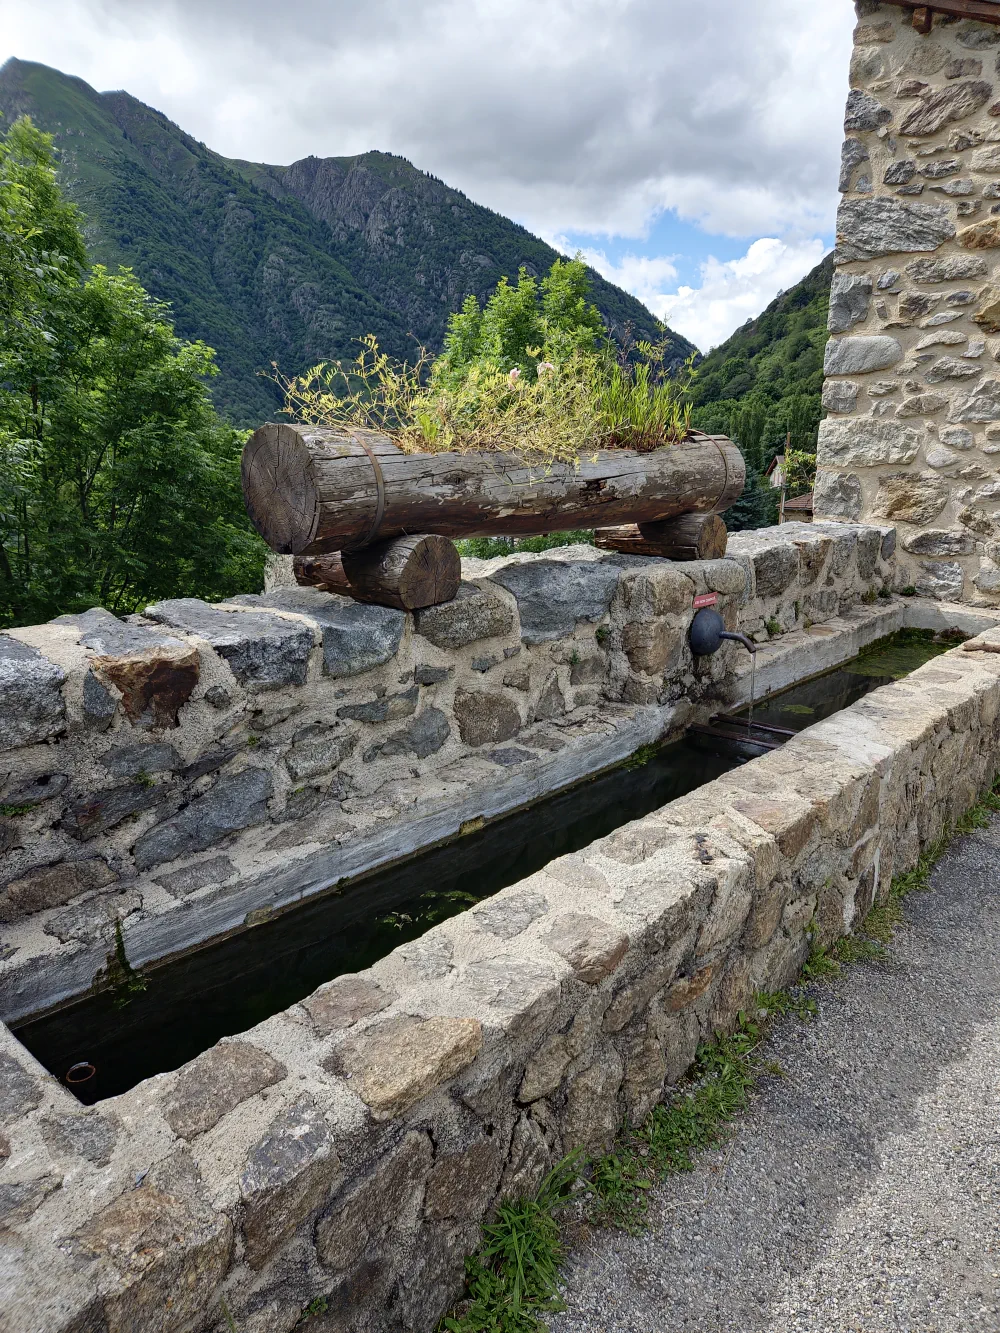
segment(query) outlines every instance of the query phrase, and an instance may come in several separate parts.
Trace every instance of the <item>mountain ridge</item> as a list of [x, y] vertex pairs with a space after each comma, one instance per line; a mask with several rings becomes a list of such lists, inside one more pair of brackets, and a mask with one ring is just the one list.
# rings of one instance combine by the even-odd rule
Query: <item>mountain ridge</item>
[[728, 433], [735, 412], [747, 398], [757, 401], [766, 409], [765, 459], [775, 454], [790, 431], [794, 447], [811, 451], [815, 450], [815, 432], [822, 414], [823, 358], [828, 337], [827, 320], [833, 261], [832, 251], [794, 286], [778, 294], [760, 314], [747, 322], [701, 360], [693, 394], [695, 422], [705, 430]]
[[[217, 406], [238, 424], [253, 425], [275, 413], [280, 401], [276, 386], [260, 374], [276, 362], [285, 373], [296, 373], [319, 359], [353, 359], [360, 336], [371, 331], [392, 356], [413, 359], [418, 343], [439, 351], [449, 315], [470, 292], [484, 300], [502, 275], [514, 278], [520, 266], [541, 277], [559, 253], [531, 233], [393, 154], [375, 151], [349, 157], [306, 157], [285, 167], [225, 158], [125, 91], [98, 92], [83, 80], [42, 65], [11, 58], [0, 69], [0, 111], [9, 121], [24, 113], [53, 135], [60, 154], [60, 180], [85, 214], [87, 239], [94, 262], [129, 266], [153, 295], [170, 303], [179, 335], [204, 340], [217, 349], [220, 372], [212, 387]], [[640, 302], [591, 270], [592, 296], [611, 332], [656, 338], [656, 319]], [[670, 332], [670, 360], [678, 364], [695, 350], [688, 340]]]

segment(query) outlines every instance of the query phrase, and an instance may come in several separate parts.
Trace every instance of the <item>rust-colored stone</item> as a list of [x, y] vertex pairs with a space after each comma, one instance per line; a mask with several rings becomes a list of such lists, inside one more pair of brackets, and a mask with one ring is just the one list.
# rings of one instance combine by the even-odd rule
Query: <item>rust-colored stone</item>
[[630, 937], [593, 915], [571, 912], [559, 916], [545, 935], [545, 942], [570, 965], [577, 979], [588, 985], [596, 985], [616, 970], [628, 951]]
[[471, 1064], [478, 1054], [483, 1042], [482, 1025], [474, 1018], [435, 1017], [424, 1020], [399, 1020], [386, 1022], [366, 1032], [359, 1041], [346, 1043], [327, 1064], [336, 1072], [346, 1072], [351, 1081], [350, 1086], [369, 1107], [376, 1120], [385, 1120], [402, 1114], [434, 1089], [448, 1082]]
[[669, 1012], [675, 1012], [685, 1008], [705, 992], [723, 964], [723, 960], [717, 959], [687, 977], [683, 977], [674, 982], [666, 992], [664, 998], [664, 1008]]
[[96, 657], [93, 664], [95, 673], [103, 683], [115, 686], [121, 693], [126, 714], [131, 723], [156, 728], [171, 728], [179, 726], [178, 711], [190, 698], [199, 678], [200, 665], [198, 652], [195, 648], [160, 646], [117, 657]]
[[792, 799], [783, 800], [760, 796], [744, 798], [733, 802], [733, 807], [766, 831], [774, 835], [777, 839], [780, 851], [787, 858], [794, 859], [807, 843], [816, 823], [816, 811], [807, 803]]
[[1000, 219], [990, 218], [960, 230], [957, 237], [958, 243], [966, 249], [990, 249], [1000, 247]]
[[169, 1333], [195, 1325], [200, 1327], [217, 1306], [215, 1291], [227, 1268], [232, 1248], [232, 1225], [228, 1218], [212, 1209], [201, 1190], [191, 1163], [176, 1156], [155, 1168], [141, 1187], [129, 1190], [99, 1212], [70, 1241], [75, 1257], [104, 1259], [107, 1271], [115, 1276], [104, 1296], [108, 1325], [118, 1333]]

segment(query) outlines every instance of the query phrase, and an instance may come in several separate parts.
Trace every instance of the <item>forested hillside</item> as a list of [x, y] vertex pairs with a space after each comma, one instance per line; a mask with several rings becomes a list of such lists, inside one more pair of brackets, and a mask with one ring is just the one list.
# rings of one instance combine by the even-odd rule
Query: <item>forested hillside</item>
[[[111, 267], [129, 265], [153, 296], [169, 303], [179, 335], [204, 340], [217, 350], [220, 374], [211, 387], [216, 403], [235, 423], [253, 425], [275, 413], [279, 397], [276, 386], [258, 373], [275, 362], [290, 375], [323, 358], [354, 358], [359, 337], [371, 331], [394, 357], [412, 357], [419, 343], [440, 351], [448, 316], [470, 292], [484, 301], [502, 275], [515, 276], [520, 265], [541, 277], [557, 256], [554, 250], [522, 228], [392, 155], [374, 152], [352, 158], [306, 159], [284, 168], [225, 159], [125, 92], [98, 93], [84, 82], [38, 64], [10, 59], [0, 70], [0, 110], [8, 123], [23, 113], [53, 135], [61, 156], [60, 179], [85, 216], [89, 256]], [[593, 299], [610, 329], [631, 325], [636, 338], [655, 336], [655, 318], [635, 299], [591, 272]], [[694, 348], [675, 334], [669, 352], [679, 364]]]
[[828, 335], [826, 326], [833, 262], [830, 254], [796, 286], [778, 296], [758, 318], [749, 321], [702, 361], [694, 388], [695, 423], [709, 431], [729, 432], [735, 413], [751, 404], [759, 405], [764, 417], [762, 445], [765, 465], [782, 446], [791, 431], [793, 448], [814, 451], [815, 435], [821, 413], [820, 399], [823, 379], [823, 354]]

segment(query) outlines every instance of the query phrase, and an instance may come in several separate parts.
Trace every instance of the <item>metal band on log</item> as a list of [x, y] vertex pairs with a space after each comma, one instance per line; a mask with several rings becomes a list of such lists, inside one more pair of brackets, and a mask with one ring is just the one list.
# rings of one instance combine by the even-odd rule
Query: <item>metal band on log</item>
[[595, 545], [599, 548], [631, 554], [672, 559], [676, 561], [707, 560], [722, 558], [726, 554], [728, 535], [725, 523], [718, 514], [687, 513], [678, 517], [660, 522], [625, 525], [595, 530]]
[[[243, 484], [248, 513], [257, 530], [274, 551], [307, 556], [348, 550], [408, 533], [433, 533], [455, 538], [479, 535], [525, 536], [575, 528], [602, 527], [625, 522], [653, 522], [689, 512], [718, 512], [727, 509], [741, 495], [746, 475], [742, 455], [728, 438], [692, 432], [687, 440], [646, 454], [614, 449], [582, 456], [578, 466], [531, 467], [512, 455], [480, 453], [403, 453], [387, 437], [375, 433], [268, 423], [257, 430], [244, 447]], [[382, 484], [376, 476], [372, 455], [377, 459]]]

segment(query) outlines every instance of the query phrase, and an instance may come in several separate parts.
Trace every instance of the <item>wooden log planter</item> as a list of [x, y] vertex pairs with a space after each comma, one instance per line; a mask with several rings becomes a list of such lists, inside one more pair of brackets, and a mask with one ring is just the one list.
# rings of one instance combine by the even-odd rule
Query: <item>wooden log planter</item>
[[[718, 547], [720, 524], [689, 524], [672, 537], [664, 522], [682, 515], [718, 515], [742, 494], [746, 470], [739, 449], [728, 438], [692, 431], [686, 440], [649, 453], [610, 449], [582, 457], [578, 465], [529, 466], [516, 456], [485, 453], [404, 453], [385, 436], [361, 429], [347, 430], [269, 423], [256, 431], [245, 446], [242, 467], [244, 495], [252, 523], [274, 551], [299, 557], [297, 576], [301, 581], [348, 593], [358, 599], [411, 609], [451, 599], [458, 587], [457, 556], [444, 539], [494, 535], [527, 536], [577, 528], [602, 528], [629, 523], [639, 526], [632, 546], [611, 548], [664, 555], [669, 545], [678, 553], [671, 558], [695, 558], [704, 547]], [[340, 551], [339, 565], [328, 558]]]

